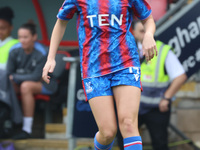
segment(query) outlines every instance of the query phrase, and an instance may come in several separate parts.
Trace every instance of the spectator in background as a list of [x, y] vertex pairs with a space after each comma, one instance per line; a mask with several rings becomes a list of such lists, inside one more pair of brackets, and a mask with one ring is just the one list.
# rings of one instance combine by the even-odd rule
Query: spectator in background
[[136, 41], [137, 44], [139, 56], [141, 59], [143, 56], [142, 43], [145, 31], [143, 25], [140, 21], [141, 20], [135, 20], [132, 24], [133, 31], [133, 35], [134, 35], [137, 42]]
[[11, 33], [13, 28], [12, 24], [12, 20], [14, 16], [14, 14], [11, 8], [9, 7], [3, 7], [1, 8], [0, 9], [0, 69], [5, 70], [8, 58], [10, 48], [15, 44], [18, 43], [18, 40], [14, 39], [11, 37]]
[[[172, 99], [183, 83], [186, 81], [187, 77], [183, 68], [180, 62], [176, 56], [171, 50], [171, 47], [157, 40], [156, 43], [158, 51], [158, 56], [153, 58], [150, 62], [146, 62], [143, 55], [140, 55], [141, 65], [141, 80], [143, 88], [143, 92], [141, 93], [140, 110], [139, 108], [138, 124], [140, 128], [144, 123], [149, 131], [152, 142], [153, 150], [169, 150], [168, 145], [168, 127], [170, 119], [171, 107]], [[134, 22], [133, 27], [133, 33], [137, 43], [139, 46], [140, 54], [142, 54], [142, 45], [139, 43], [142, 43], [144, 35], [144, 26], [139, 20]], [[119, 144], [120, 144], [123, 138], [118, 135]], [[119, 145], [122, 150], [124, 145]]]
[[13, 136], [13, 139], [23, 139], [31, 137], [33, 120], [35, 105], [34, 94], [40, 94], [38, 93], [47, 94], [53, 94], [57, 88], [57, 84], [55, 80], [52, 80], [52, 83], [48, 85], [41, 81], [42, 69], [46, 60], [47, 53], [47, 49], [42, 45], [40, 43], [36, 42], [37, 38], [36, 27], [33, 23], [26, 23], [21, 26], [18, 31], [18, 37], [20, 42], [12, 47], [10, 51], [7, 67], [8, 74], [10, 79], [13, 83], [16, 93], [21, 95], [23, 115], [24, 115], [23, 120], [23, 124], [22, 131], [18, 134]]
[[142, 124], [146, 125], [151, 137], [153, 149], [156, 150], [169, 150], [168, 145], [168, 127], [170, 119], [172, 99], [176, 93], [184, 83], [186, 81], [187, 77], [183, 68], [180, 62], [174, 53], [172, 52], [171, 47], [157, 40], [156, 43], [158, 51], [158, 57], [156, 57], [149, 62], [148, 63], [144, 61], [144, 58], [141, 58], [141, 70], [142, 74], [141, 76], [141, 80], [143, 87], [143, 91], [141, 95], [141, 99], [139, 113], [139, 128]]

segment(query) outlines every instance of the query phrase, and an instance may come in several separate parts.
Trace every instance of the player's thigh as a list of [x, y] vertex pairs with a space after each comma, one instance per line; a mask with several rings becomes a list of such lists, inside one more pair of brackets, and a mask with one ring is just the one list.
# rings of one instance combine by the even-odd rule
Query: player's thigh
[[38, 94], [41, 93], [42, 87], [42, 83], [40, 82], [28, 81], [24, 81], [21, 85], [21, 87], [20, 85], [21, 90], [30, 92], [34, 94]]
[[115, 130], [117, 129], [116, 117], [115, 112], [114, 105], [113, 96], [97, 96], [99, 97], [95, 97], [89, 100], [89, 103], [92, 110], [92, 112], [96, 121], [97, 125], [98, 125], [99, 129], [112, 128]]
[[140, 68], [138, 67], [130, 67], [125, 69], [124, 69], [117, 72], [115, 74], [112, 78], [111, 84], [113, 93], [116, 103], [119, 121], [121, 121], [120, 119], [135, 117], [138, 113], [139, 106], [140, 100], [141, 91], [140, 72]]
[[140, 97], [141, 93], [141, 89], [137, 87], [133, 86], [125, 85], [118, 85], [120, 86], [113, 87], [113, 92], [116, 103], [117, 110], [119, 121], [121, 121], [121, 119], [128, 118], [137, 118], [139, 109]]
[[110, 75], [106, 75], [98, 77], [91, 78], [87, 78], [83, 80], [83, 87], [85, 92], [86, 98], [89, 102], [90, 105], [96, 121], [99, 128], [108, 128], [115, 127], [116, 125], [116, 119], [114, 107], [113, 95], [112, 91], [111, 84], [110, 80], [112, 76], [112, 74], [108, 74]]

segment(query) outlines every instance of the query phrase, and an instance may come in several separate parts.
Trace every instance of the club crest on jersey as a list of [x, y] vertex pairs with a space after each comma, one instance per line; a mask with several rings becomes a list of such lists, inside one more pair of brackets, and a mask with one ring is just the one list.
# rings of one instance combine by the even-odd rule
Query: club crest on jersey
[[[120, 26], [122, 25], [123, 14], [120, 15], [120, 18], [116, 17], [116, 15], [112, 14], [101, 14], [97, 15], [89, 15], [85, 17], [88, 18], [90, 23], [90, 26], [93, 27], [94, 27], [94, 19], [97, 19], [98, 21], [99, 26], [114, 26], [115, 22], [116, 23]], [[108, 23], [106, 18], [110, 18], [110, 23], [109, 21]]]
[[91, 82], [87, 82], [86, 85], [86, 93], [90, 93], [94, 90], [93, 89], [91, 86]]

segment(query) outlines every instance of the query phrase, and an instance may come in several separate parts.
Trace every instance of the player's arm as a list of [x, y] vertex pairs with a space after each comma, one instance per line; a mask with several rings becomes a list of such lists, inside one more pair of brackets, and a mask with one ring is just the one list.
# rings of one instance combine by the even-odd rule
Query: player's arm
[[47, 61], [43, 69], [43, 76], [42, 74], [43, 80], [47, 83], [51, 82], [50, 81], [50, 76], [48, 76], [48, 73], [52, 73], [54, 69], [56, 64], [55, 59], [56, 53], [60, 43], [63, 37], [64, 33], [65, 32], [68, 21], [57, 19], [57, 20], [52, 33], [50, 44], [49, 52], [48, 56]]
[[151, 60], [154, 56], [155, 54], [157, 57], [157, 52], [156, 43], [154, 39], [154, 35], [156, 28], [154, 20], [151, 14], [149, 17], [143, 20], [142, 19], [143, 26], [144, 24], [145, 32], [143, 42], [143, 55], [145, 55], [147, 61]]

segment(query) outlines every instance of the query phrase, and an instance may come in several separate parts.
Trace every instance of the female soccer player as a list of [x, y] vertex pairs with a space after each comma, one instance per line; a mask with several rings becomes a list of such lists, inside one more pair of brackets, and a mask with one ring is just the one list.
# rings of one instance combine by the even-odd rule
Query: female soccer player
[[142, 150], [142, 142], [138, 130], [138, 111], [141, 92], [140, 75], [140, 66], [138, 53], [134, 37], [129, 31], [133, 16], [138, 17], [143, 23], [145, 27], [145, 34], [143, 42], [144, 52], [147, 61], [152, 59], [157, 53], [155, 41], [153, 36], [155, 31], [155, 24], [151, 14], [151, 8], [145, 0], [65, 0], [57, 16], [58, 18], [53, 30], [50, 46], [50, 50], [47, 61], [43, 70], [43, 78], [45, 82], [50, 83], [50, 78], [47, 73], [53, 71], [56, 64], [55, 59], [55, 55], [65, 31], [68, 22], [76, 12], [77, 14], [77, 29], [79, 41], [79, 46], [80, 58], [83, 86], [86, 98], [89, 102], [90, 105], [99, 130], [94, 137], [94, 145], [96, 150], [100, 149], [111, 150], [117, 130], [117, 124], [114, 107], [114, 99], [116, 104], [120, 130], [124, 139], [124, 144], [125, 150]]

